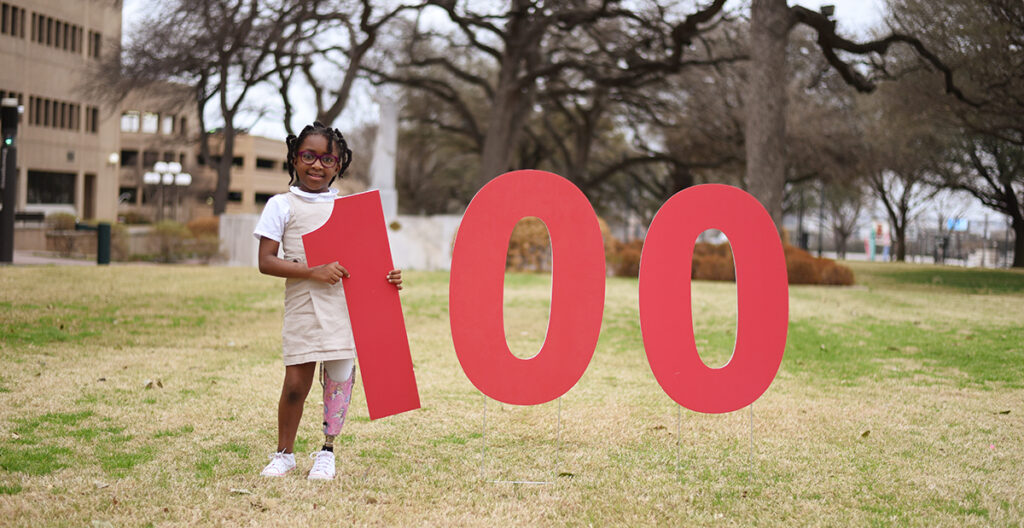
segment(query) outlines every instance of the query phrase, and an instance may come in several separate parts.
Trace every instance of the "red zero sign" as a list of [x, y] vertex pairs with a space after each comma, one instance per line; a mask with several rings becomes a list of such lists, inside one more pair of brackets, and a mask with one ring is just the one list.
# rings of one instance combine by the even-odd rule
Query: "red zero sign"
[[[599, 334], [604, 302], [605, 268], [603, 245], [596, 215], [581, 191], [568, 180], [548, 172], [524, 169], [499, 176], [483, 187], [468, 206], [454, 244], [449, 288], [450, 320], [454, 347], [467, 378], [485, 395], [508, 404], [533, 405], [551, 401], [566, 393], [581, 377], [593, 355]], [[747, 406], [767, 391], [781, 364], [788, 326], [788, 286], [783, 248], [770, 216], [752, 195], [726, 185], [700, 185], [678, 192], [659, 211], [649, 229], [642, 255], [639, 282], [640, 325], [650, 366], [660, 386], [677, 404], [702, 413], [725, 413]], [[397, 291], [378, 291], [380, 279], [391, 268], [386, 232], [376, 192], [336, 200], [335, 210], [364, 203], [372, 193], [377, 207], [354, 207], [351, 215], [335, 214], [315, 235], [304, 237], [311, 265], [342, 259], [353, 275], [344, 281], [351, 314], [366, 313], [359, 323], [352, 319], [362, 369], [364, 391], [374, 419], [420, 407]], [[503, 326], [503, 294], [505, 263], [510, 235], [517, 221], [531, 215], [544, 221], [552, 242], [552, 295], [547, 335], [540, 352], [529, 360], [515, 357], [508, 348]], [[694, 341], [690, 282], [693, 247], [699, 233], [711, 228], [722, 230], [730, 240], [736, 268], [738, 316], [737, 338], [731, 360], [722, 368], [709, 368], [700, 358]], [[365, 243], [373, 247], [378, 262], [360, 274], [354, 271]], [[369, 280], [374, 287], [352, 288], [358, 280]], [[355, 247], [355, 254], [329, 248], [340, 246]]]

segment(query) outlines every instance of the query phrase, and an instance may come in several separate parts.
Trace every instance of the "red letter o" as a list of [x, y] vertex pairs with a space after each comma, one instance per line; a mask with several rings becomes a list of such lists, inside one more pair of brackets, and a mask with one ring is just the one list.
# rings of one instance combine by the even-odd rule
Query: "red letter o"
[[[643, 341], [651, 368], [659, 384], [672, 399], [686, 408], [703, 413], [723, 413], [741, 409], [754, 401], [767, 390], [779, 368], [784, 351], [788, 321], [788, 285], [783, 248], [771, 217], [756, 199], [739, 189], [724, 185], [700, 185], [679, 192], [661, 207], [651, 225], [643, 248], [639, 278], [639, 306]], [[710, 368], [701, 360], [694, 340], [690, 281], [694, 242], [700, 233], [711, 228], [723, 230], [731, 243], [736, 270], [738, 317], [735, 348], [730, 361], [721, 368]]]
[[[492, 180], [479, 191], [468, 206], [458, 231], [453, 251], [450, 279], [450, 321], [454, 346], [461, 365], [468, 378], [480, 391], [494, 399], [510, 404], [531, 405], [548, 402], [567, 392], [581, 377], [588, 365], [597, 344], [603, 310], [605, 273], [603, 243], [596, 215], [583, 193], [569, 181], [555, 174], [533, 170], [509, 172]], [[547, 334], [540, 352], [531, 359], [519, 359], [512, 354], [505, 339], [503, 319], [503, 294], [505, 265], [511, 233], [517, 222], [527, 216], [538, 216], [548, 228], [552, 249], [552, 292]]]

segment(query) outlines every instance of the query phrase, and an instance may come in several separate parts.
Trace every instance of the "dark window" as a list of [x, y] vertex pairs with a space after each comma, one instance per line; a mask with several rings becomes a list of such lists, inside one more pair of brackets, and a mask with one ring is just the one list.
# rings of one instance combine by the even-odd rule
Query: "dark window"
[[262, 193], [255, 193], [255, 203], [261, 205], [266, 204], [273, 195], [274, 194]]
[[127, 167], [133, 167], [138, 164], [139, 154], [138, 150], [122, 150], [120, 155], [121, 159], [121, 165]]
[[273, 160], [261, 158], [256, 158], [256, 168], [271, 169], [275, 168], [276, 162]]
[[146, 168], [151, 168], [159, 159], [159, 153], [156, 151], [144, 151], [143, 156], [143, 166]]
[[87, 124], [86, 131], [92, 133], [97, 133], [98, 129], [99, 109], [96, 107], [87, 107], [86, 111], [87, 113]]
[[119, 197], [118, 199], [119, 203], [125, 203], [134, 204], [137, 199], [137, 189], [134, 187], [119, 187]]
[[163, 155], [163, 161], [167, 162], [171, 162], [175, 161], [176, 156], [174, 152], [164, 152]]
[[232, 191], [228, 193], [228, 200], [232, 202], [241, 202], [242, 200], [242, 192]]
[[74, 173], [61, 173], [38, 171], [28, 171], [27, 203], [34, 204], [74, 204], [75, 177]]
[[243, 166], [243, 158], [241, 157], [233, 157], [232, 160], [232, 165], [240, 167]]

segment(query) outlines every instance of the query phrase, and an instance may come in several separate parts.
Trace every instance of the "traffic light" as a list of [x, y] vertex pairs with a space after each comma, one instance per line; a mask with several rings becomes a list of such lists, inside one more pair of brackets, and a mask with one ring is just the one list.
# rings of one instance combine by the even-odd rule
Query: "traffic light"
[[3, 138], [3, 145], [8, 147], [13, 146], [17, 133], [19, 116], [17, 100], [13, 98], [5, 98], [2, 102], [2, 107], [0, 107], [0, 121], [3, 121], [0, 125], [0, 132]]

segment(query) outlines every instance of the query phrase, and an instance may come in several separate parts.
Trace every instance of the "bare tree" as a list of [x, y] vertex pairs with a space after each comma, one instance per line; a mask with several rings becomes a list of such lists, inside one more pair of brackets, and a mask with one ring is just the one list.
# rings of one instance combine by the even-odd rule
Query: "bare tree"
[[924, 117], [933, 121], [956, 139], [946, 146], [948, 158], [934, 179], [934, 183], [969, 193], [986, 206], [1010, 217], [1016, 240], [1013, 267], [1024, 267], [1024, 79], [1021, 75], [1024, 46], [1024, 3], [1012, 0], [950, 0], [938, 3], [915, 0], [890, 0], [890, 24], [904, 31], [917, 31], [926, 27], [925, 45], [938, 51], [956, 69], [958, 82], [964, 85], [970, 105], [935, 97], [935, 86], [939, 81], [920, 68], [901, 85], [924, 110]]
[[846, 248], [849, 238], [854, 234], [864, 208], [865, 196], [864, 190], [859, 181], [839, 182], [829, 186], [824, 194], [829, 220], [829, 226], [832, 232], [838, 259], [846, 259]]
[[293, 89], [304, 87], [311, 90], [316, 111], [316, 120], [328, 124], [334, 123], [347, 106], [353, 89], [365, 63], [386, 32], [389, 25], [404, 12], [422, 9], [423, 4], [366, 0], [313, 0], [302, 5], [307, 12], [288, 28], [288, 34], [274, 50], [275, 75], [271, 80], [280, 95], [283, 108], [284, 125], [289, 134], [293, 133], [291, 120], [294, 114]]
[[[787, 0], [752, 0], [751, 7], [749, 94], [747, 100], [746, 150], [747, 154], [747, 184], [750, 191], [769, 211], [777, 225], [781, 225], [783, 193], [785, 182], [786, 81], [788, 73], [786, 42], [793, 27], [800, 23], [814, 30], [818, 49], [845, 82], [862, 92], [874, 91], [878, 79], [889, 77], [882, 60], [895, 44], [908, 45], [928, 66], [943, 73], [946, 91], [962, 99], [967, 99], [953, 82], [952, 70], [916, 37], [896, 32], [870, 42], [858, 43], [840, 36], [830, 13], [818, 13], [799, 6], [789, 6]], [[866, 57], [874, 60], [866, 64], [874, 77], [866, 76], [848, 57]]]
[[950, 151], [951, 160], [939, 174], [939, 183], [951, 189], [966, 192], [978, 199], [983, 205], [1007, 215], [1010, 219], [1015, 235], [1013, 267], [1024, 267], [1024, 147], [991, 136], [991, 135], [964, 135]]
[[[618, 1], [545, 3], [529, 0], [513, 0], [506, 5], [432, 0], [427, 4], [442, 10], [455, 29], [455, 33], [429, 28], [412, 27], [404, 61], [395, 71], [375, 70], [372, 76], [378, 82], [393, 82], [430, 93], [438, 103], [451, 108], [438, 117], [450, 119], [437, 124], [442, 128], [463, 134], [477, 146], [481, 159], [478, 186], [510, 168], [537, 103], [550, 100], [547, 90], [552, 89], [561, 96], [594, 94], [603, 89], [640, 86], [691, 65], [711, 63], [705, 56], [691, 61], [693, 39], [715, 21], [725, 2], [717, 0], [695, 13], [669, 22], [678, 13], [654, 2], [646, 2], [638, 9], [627, 9]], [[580, 77], [570, 94], [548, 82], [571, 71]], [[477, 93], [467, 100], [466, 86]]]
[[274, 2], [255, 0], [172, 0], [151, 13], [130, 36], [120, 54], [110, 58], [97, 74], [97, 85], [105, 86], [109, 97], [122, 97], [127, 91], [169, 81], [192, 87], [200, 121], [200, 155], [207, 164], [213, 159], [205, 113], [209, 105], [214, 103], [219, 121], [220, 160], [216, 167], [217, 177], [214, 195], [214, 215], [225, 211], [230, 183], [235, 138], [240, 126], [238, 120], [246, 110], [252, 88], [267, 81], [275, 70], [273, 55], [275, 49], [288, 34], [288, 28], [297, 25], [308, 13], [302, 0], [282, 0]]

